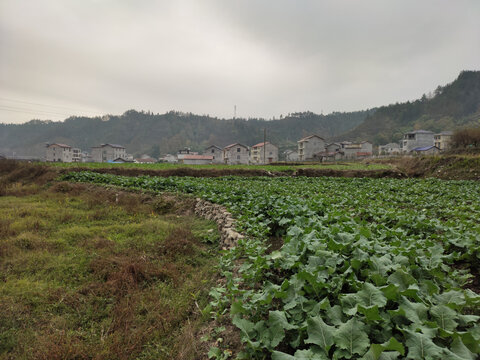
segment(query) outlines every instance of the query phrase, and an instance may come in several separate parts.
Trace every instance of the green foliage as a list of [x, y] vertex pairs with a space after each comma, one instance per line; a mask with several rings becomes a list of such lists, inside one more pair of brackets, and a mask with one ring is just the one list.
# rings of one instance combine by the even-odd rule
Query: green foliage
[[[133, 178], [87, 172], [66, 174], [64, 179], [150, 190], [188, 193], [226, 206], [237, 219], [239, 229], [248, 236], [222, 257], [221, 264], [226, 281], [225, 286], [211, 290], [212, 301], [208, 310], [214, 317], [231, 311], [233, 322], [240, 330], [249, 358], [298, 359], [384, 359], [409, 358], [413, 359], [462, 358], [468, 359], [479, 355], [480, 327], [478, 314], [480, 296], [468, 289], [475, 266], [480, 257], [480, 201], [480, 186], [478, 182], [463, 181], [332, 178], [241, 178], [237, 177], [205, 178], [158, 178], [145, 176]], [[283, 247], [269, 252], [268, 239], [272, 236], [283, 237]], [[232, 271], [239, 262], [238, 271]]]
[[480, 71], [463, 71], [455, 81], [443, 87], [438, 87], [436, 91], [430, 96], [412, 102], [398, 103], [378, 108], [376, 112], [368, 116], [363, 123], [335, 139], [347, 139], [358, 140], [371, 139], [376, 144], [385, 144], [389, 142], [398, 142], [406, 131], [411, 131], [415, 129], [423, 129], [438, 132], [468, 127], [478, 127], [480, 116]]
[[172, 111], [164, 114], [153, 114], [140, 111], [130, 110], [119, 116], [110, 115], [108, 122], [101, 118], [71, 117], [62, 122], [40, 121], [33, 121], [23, 124], [0, 124], [0, 152], [9, 153], [14, 151], [18, 154], [43, 157], [45, 153], [45, 142], [62, 142], [86, 150], [103, 143], [116, 143], [124, 145], [128, 152], [139, 155], [146, 153], [154, 157], [158, 154], [175, 153], [186, 146], [195, 151], [203, 151], [205, 147], [212, 145], [223, 146], [237, 142], [251, 145], [263, 141], [263, 128], [267, 128], [269, 140], [280, 148], [280, 153], [287, 148], [296, 148], [297, 140], [308, 134], [317, 133], [325, 137], [338, 135], [360, 124], [372, 110], [343, 113], [338, 112], [327, 115], [320, 115], [309, 112], [292, 114], [279, 120], [269, 121], [262, 119], [221, 119], [204, 115], [197, 115]]
[[115, 192], [89, 188], [76, 184], [38, 189], [36, 195], [20, 196], [0, 196], [0, 359], [84, 359], [103, 358], [170, 359], [181, 352], [184, 359], [196, 359], [196, 345], [192, 334], [203, 320], [195, 309], [208, 303], [208, 291], [215, 280], [218, 253], [215, 245], [206, 245], [203, 239], [213, 242], [219, 237], [213, 222], [170, 213], [163, 216], [155, 215], [151, 197], [121, 193], [116, 202]]

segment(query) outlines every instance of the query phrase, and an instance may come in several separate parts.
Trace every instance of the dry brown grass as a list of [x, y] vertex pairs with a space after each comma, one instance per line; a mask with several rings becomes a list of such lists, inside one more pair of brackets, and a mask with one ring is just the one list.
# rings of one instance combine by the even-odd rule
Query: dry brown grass
[[209, 287], [214, 283], [216, 258], [214, 250], [193, 235], [217, 226], [184, 215], [191, 212], [191, 202], [170, 195], [163, 198], [91, 185], [51, 181], [57, 174], [56, 169], [32, 169], [32, 164], [18, 164], [19, 168], [10, 164], [0, 164], [0, 183], [4, 185], [2, 192], [15, 197], [1, 197], [0, 210], [0, 313], [0, 358], [45, 359], [192, 359], [204, 358], [208, 350], [197, 335], [202, 327], [200, 308], [206, 305]]

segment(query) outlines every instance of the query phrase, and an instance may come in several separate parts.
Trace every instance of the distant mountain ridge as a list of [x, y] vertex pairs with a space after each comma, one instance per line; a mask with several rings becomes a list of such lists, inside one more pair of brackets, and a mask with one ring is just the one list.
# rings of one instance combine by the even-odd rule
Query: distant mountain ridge
[[329, 141], [351, 140], [355, 141], [368, 140], [376, 145], [399, 141], [405, 132], [417, 129], [430, 130], [436, 132], [451, 130], [471, 126], [480, 126], [480, 71], [462, 71], [456, 80], [444, 86], [440, 86], [431, 94], [413, 102], [399, 103], [363, 111], [341, 113], [337, 112], [326, 115], [321, 115], [310, 112], [293, 113], [286, 117], [278, 120], [248, 119], [221, 119], [173, 111], [163, 114], [153, 114], [149, 112], [130, 110], [121, 115], [111, 115], [93, 118], [83, 117], [71, 117], [62, 122], [57, 122], [33, 120], [24, 124], [0, 124], [0, 153], [11, 155], [14, 151], [17, 155], [44, 156], [46, 142], [57, 142], [64, 143], [87, 150], [102, 143], [118, 143], [126, 147], [127, 152], [137, 155], [146, 153], [152, 156], [162, 154], [173, 153], [186, 146], [195, 151], [201, 151], [207, 146], [213, 144], [221, 146], [239, 142], [249, 146], [263, 141], [263, 129], [267, 128], [267, 140], [279, 146], [280, 151], [296, 148], [297, 140], [307, 135], [317, 134]]
[[344, 113], [334, 113], [327, 115], [319, 115], [311, 112], [295, 113], [279, 120], [245, 119], [221, 119], [172, 111], [162, 115], [130, 110], [119, 116], [111, 115], [93, 118], [83, 117], [71, 117], [62, 122], [57, 122], [33, 120], [24, 124], [0, 124], [0, 153], [11, 154], [14, 150], [18, 155], [44, 156], [46, 142], [56, 142], [68, 144], [86, 150], [103, 143], [116, 143], [125, 146], [128, 152], [137, 155], [145, 153], [152, 155], [170, 153], [175, 153], [181, 148], [188, 147], [195, 151], [202, 151], [207, 146], [212, 144], [223, 146], [237, 142], [250, 146], [263, 141], [264, 128], [267, 128], [267, 139], [280, 147], [280, 150], [296, 147], [296, 141], [307, 134], [318, 133], [327, 138], [338, 135], [360, 124], [373, 110]]
[[480, 127], [480, 71], [462, 71], [455, 81], [444, 86], [439, 86], [428, 98], [425, 94], [421, 99], [411, 102], [396, 104], [380, 107], [373, 113], [368, 115], [364, 122], [343, 134], [336, 136], [334, 140], [359, 140], [368, 139], [375, 144], [385, 144], [391, 142], [398, 142], [406, 131], [422, 129], [435, 132], [452, 131], [464, 127]]

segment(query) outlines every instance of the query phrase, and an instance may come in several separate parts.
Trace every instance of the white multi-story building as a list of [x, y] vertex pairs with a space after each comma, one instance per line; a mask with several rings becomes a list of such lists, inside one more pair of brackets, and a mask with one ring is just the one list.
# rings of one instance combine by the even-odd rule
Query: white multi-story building
[[127, 156], [126, 152], [125, 147], [115, 144], [102, 144], [97, 147], [92, 147], [91, 155], [94, 162], [106, 162], [113, 161], [119, 159], [123, 159], [127, 160]]
[[314, 159], [314, 154], [326, 151], [325, 150], [325, 140], [321, 137], [317, 135], [311, 135], [301, 139], [297, 142], [298, 144], [298, 157], [299, 161], [308, 161]]
[[417, 148], [425, 147], [434, 146], [434, 133], [430, 131], [422, 130], [418, 130], [410, 132], [405, 134], [402, 143], [402, 152], [407, 153]]
[[249, 164], [249, 148], [242, 144], [238, 143], [234, 143], [225, 147], [223, 150], [222, 158], [224, 163], [229, 165], [236, 164]]
[[[51, 144], [46, 144], [46, 162], [73, 162], [73, 150], [71, 146], [64, 144], [55, 143]], [[79, 149], [74, 149], [77, 150]]]
[[278, 147], [274, 145], [269, 142], [262, 142], [251, 147], [250, 156], [250, 160], [251, 164], [266, 164], [274, 162], [278, 162]]

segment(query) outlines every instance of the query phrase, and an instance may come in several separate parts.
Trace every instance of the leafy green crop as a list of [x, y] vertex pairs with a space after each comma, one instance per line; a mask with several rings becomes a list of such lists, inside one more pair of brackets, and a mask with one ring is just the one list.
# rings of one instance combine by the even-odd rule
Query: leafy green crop
[[[219, 315], [229, 312], [233, 322], [240, 330], [246, 351], [240, 355], [246, 358], [308, 359], [476, 359], [480, 353], [479, 295], [468, 288], [473, 274], [478, 277], [480, 254], [480, 183], [463, 181], [321, 178], [244, 178], [234, 177], [212, 178], [158, 178], [145, 176], [133, 178], [86, 172], [66, 174], [64, 180], [86, 181], [132, 188], [189, 193], [226, 206], [238, 220], [238, 228], [248, 236], [223, 256], [221, 265], [227, 280], [225, 287], [212, 289], [212, 304], [204, 311]], [[269, 249], [270, 238], [283, 238], [283, 246], [279, 249]]]

